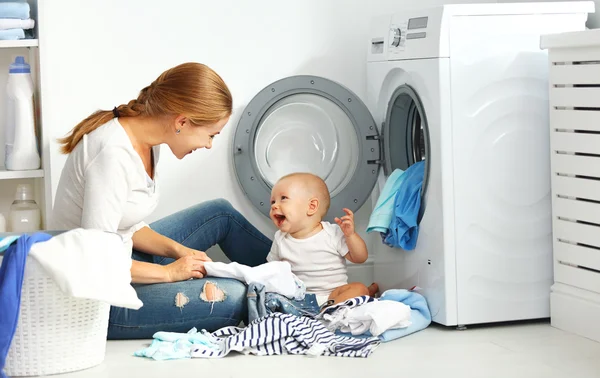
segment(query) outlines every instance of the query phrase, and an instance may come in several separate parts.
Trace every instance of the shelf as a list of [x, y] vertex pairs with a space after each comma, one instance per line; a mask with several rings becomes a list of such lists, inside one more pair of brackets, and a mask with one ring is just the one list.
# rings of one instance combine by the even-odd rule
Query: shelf
[[40, 178], [44, 177], [44, 171], [40, 169], [40, 170], [16, 171], [9, 171], [5, 169], [5, 167], [0, 166], [0, 180], [21, 179], [36, 178]]
[[0, 40], [0, 48], [10, 48], [31, 47], [37, 47], [39, 44], [38, 39], [24, 39], [20, 40]]

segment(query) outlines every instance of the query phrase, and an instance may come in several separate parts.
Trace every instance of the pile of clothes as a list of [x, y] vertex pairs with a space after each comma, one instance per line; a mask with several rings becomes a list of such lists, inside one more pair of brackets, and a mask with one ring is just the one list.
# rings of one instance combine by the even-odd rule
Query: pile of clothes
[[0, 40], [18, 40], [33, 37], [29, 31], [33, 29], [35, 25], [35, 21], [30, 17], [30, 5], [25, 1], [0, 1]]
[[397, 289], [385, 291], [379, 299], [366, 296], [357, 297], [326, 308], [321, 311], [315, 311], [302, 307], [305, 291], [304, 286], [291, 271], [290, 263], [277, 261], [264, 264], [257, 267], [250, 267], [234, 263], [211, 262], [204, 264], [209, 276], [237, 279], [249, 285], [247, 297], [249, 313], [248, 327], [226, 327], [211, 333], [193, 328], [187, 333], [156, 332], [150, 346], [137, 351], [133, 355], [160, 360], [191, 358], [220, 358], [234, 351], [245, 354], [260, 355], [271, 355], [290, 354], [316, 356], [367, 357], [382, 343], [403, 337], [426, 328], [431, 322], [431, 316], [425, 298], [417, 292]]

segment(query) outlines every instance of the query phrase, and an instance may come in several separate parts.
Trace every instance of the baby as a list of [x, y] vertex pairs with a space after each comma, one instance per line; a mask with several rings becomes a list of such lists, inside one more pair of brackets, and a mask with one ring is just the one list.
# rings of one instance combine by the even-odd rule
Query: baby
[[343, 209], [346, 215], [335, 219], [336, 225], [322, 221], [330, 206], [330, 198], [329, 191], [324, 181], [316, 175], [305, 173], [294, 173], [281, 178], [272, 189], [270, 217], [279, 230], [276, 232], [270, 253], [267, 257], [267, 261], [287, 261], [291, 266], [292, 272], [305, 283], [307, 293], [316, 295], [318, 306], [335, 304], [358, 296], [367, 295], [374, 296], [379, 289], [376, 283], [367, 288], [363, 283], [348, 283], [345, 258], [354, 263], [364, 263], [367, 259], [368, 253], [364, 240], [355, 232], [353, 214], [349, 209]]

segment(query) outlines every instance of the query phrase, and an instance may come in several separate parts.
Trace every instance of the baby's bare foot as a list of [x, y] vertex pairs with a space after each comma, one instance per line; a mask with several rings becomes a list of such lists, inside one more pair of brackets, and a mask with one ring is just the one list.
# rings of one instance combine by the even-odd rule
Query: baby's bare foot
[[368, 288], [370, 298], [371, 297], [375, 297], [376, 295], [379, 291], [379, 287], [377, 283], [372, 283]]

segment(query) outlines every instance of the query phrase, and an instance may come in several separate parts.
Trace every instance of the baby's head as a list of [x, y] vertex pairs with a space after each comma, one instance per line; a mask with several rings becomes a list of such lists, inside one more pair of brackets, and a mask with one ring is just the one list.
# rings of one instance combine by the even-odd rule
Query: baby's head
[[294, 173], [283, 177], [276, 183], [271, 192], [271, 207], [270, 216], [275, 225], [283, 232], [294, 233], [301, 231], [310, 227], [314, 227], [319, 224], [329, 209], [330, 203], [330, 197], [328, 188], [324, 181], [318, 176], [308, 173]]

